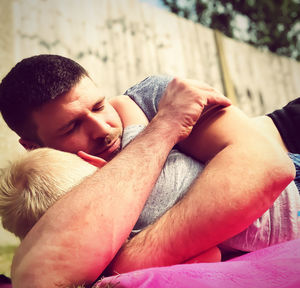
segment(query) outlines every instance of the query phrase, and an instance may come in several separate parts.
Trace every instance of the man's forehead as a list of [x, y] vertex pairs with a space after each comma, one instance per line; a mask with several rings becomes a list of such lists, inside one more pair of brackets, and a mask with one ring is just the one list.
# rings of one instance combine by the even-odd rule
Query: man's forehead
[[33, 113], [34, 116], [40, 116], [44, 118], [50, 115], [54, 119], [62, 121], [75, 116], [73, 115], [85, 109], [92, 109], [94, 105], [96, 105], [101, 102], [105, 100], [105, 96], [99, 88], [95, 84], [90, 78], [84, 77], [68, 92], [58, 96], [54, 99], [52, 99], [39, 107]]
[[81, 81], [70, 90], [65, 96], [67, 101], [73, 101], [78, 100], [84, 103], [86, 103], [90, 105], [94, 105], [96, 103], [104, 100], [105, 96], [101, 90], [90, 78], [86, 77], [84, 77]]
[[81, 82], [75, 86], [69, 91], [51, 100], [39, 107], [36, 111], [43, 111], [55, 109], [60, 109], [72, 110], [80, 107], [83, 108], [87, 108], [91, 107], [96, 104], [103, 101], [105, 98], [105, 96], [95, 84], [90, 80], [88, 81]]

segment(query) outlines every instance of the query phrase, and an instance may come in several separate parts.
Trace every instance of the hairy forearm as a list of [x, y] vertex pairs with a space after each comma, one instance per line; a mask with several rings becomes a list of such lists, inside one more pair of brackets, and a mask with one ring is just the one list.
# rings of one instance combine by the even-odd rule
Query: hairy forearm
[[[293, 178], [294, 174], [294, 169], [291, 162], [279, 146], [256, 131], [246, 120], [237, 118], [240, 122], [245, 121], [242, 131], [233, 131], [234, 135], [219, 142], [223, 145], [210, 146], [208, 151], [212, 154], [216, 152], [215, 157], [209, 156], [210, 160], [200, 176], [183, 199], [161, 217], [155, 224], [148, 227], [125, 245], [117, 256], [111, 268], [119, 273], [152, 266], [161, 266], [179, 263], [196, 255], [200, 252], [214, 246], [240, 232], [244, 229], [269, 208], [280, 193]], [[230, 129], [224, 118], [221, 123]], [[218, 141], [214, 134], [210, 136], [213, 140]], [[195, 151], [199, 148], [195, 145]], [[201, 148], [199, 155], [203, 152]], [[151, 256], [155, 253], [155, 257]]]
[[[220, 243], [242, 231], [267, 210], [292, 179], [291, 171], [284, 171], [287, 167], [270, 161], [276, 161], [277, 157], [272, 157], [267, 150], [263, 156], [255, 151], [246, 151], [240, 147], [230, 145], [217, 155], [208, 165], [201, 177], [196, 181], [187, 195], [174, 209], [169, 211], [153, 230], [146, 231], [145, 238], [152, 237], [152, 249], [160, 249], [161, 263], [168, 265], [181, 261]], [[166, 231], [165, 235], [155, 233], [155, 229]], [[164, 241], [167, 235], [168, 241]], [[151, 248], [143, 246], [144, 249]], [[155, 261], [159, 261], [157, 256]], [[253, 165], [254, 160], [256, 165]]]
[[12, 276], [14, 287], [67, 287], [70, 283], [77, 284], [94, 281], [115, 255], [130, 233], [159, 174], [169, 152], [176, 140], [169, 126], [155, 119], [129, 146], [104, 167], [71, 191], [46, 212], [45, 214], [29, 233], [22, 243], [15, 257], [12, 272]]

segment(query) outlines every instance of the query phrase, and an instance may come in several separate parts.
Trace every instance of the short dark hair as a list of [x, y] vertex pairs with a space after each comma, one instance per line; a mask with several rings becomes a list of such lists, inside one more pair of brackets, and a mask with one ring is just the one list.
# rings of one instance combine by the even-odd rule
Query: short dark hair
[[0, 110], [4, 119], [8, 126], [20, 136], [28, 140], [37, 141], [36, 128], [31, 118], [32, 112], [47, 102], [57, 97], [66, 93], [85, 76], [89, 77], [87, 71], [80, 65], [76, 62], [64, 56], [43, 54], [24, 59], [15, 65], [2, 81], [0, 85]]

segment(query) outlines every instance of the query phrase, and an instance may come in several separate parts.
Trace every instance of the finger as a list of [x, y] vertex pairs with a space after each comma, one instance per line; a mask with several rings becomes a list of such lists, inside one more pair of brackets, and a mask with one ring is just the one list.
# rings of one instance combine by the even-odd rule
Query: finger
[[208, 100], [207, 104], [210, 105], [214, 105], [216, 104], [221, 105], [226, 107], [231, 105], [232, 103], [230, 99], [217, 92], [214, 92], [211, 98], [210, 96], [207, 100]]
[[214, 90], [215, 91], [208, 91], [198, 89], [197, 94], [199, 94], [195, 100], [201, 107], [207, 106], [218, 105], [224, 106], [226, 107], [231, 105], [232, 104], [230, 99], [226, 97], [219, 92]]
[[78, 151], [77, 155], [82, 159], [91, 164], [99, 168], [100, 168], [107, 164], [107, 161], [99, 157], [91, 155], [83, 151]]
[[202, 93], [208, 92], [210, 94], [204, 94], [207, 98], [207, 104], [210, 105], [214, 105], [216, 104], [224, 106], [229, 106], [232, 104], [230, 99], [225, 96], [220, 92], [219, 91], [208, 84], [207, 83], [192, 79], [187, 79], [186, 78], [185, 83], [199, 90], [199, 94], [200, 92], [203, 95]]

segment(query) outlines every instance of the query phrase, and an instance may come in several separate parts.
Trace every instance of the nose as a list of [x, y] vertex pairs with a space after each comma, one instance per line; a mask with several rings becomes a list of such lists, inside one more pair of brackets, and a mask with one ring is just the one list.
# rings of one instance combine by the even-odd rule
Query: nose
[[92, 115], [92, 114], [88, 116], [88, 120], [86, 124], [87, 124], [87, 128], [91, 137], [94, 139], [103, 138], [104, 140], [106, 136], [109, 135], [111, 128], [112, 127], [108, 124], [106, 122], [102, 117], [94, 115]]

